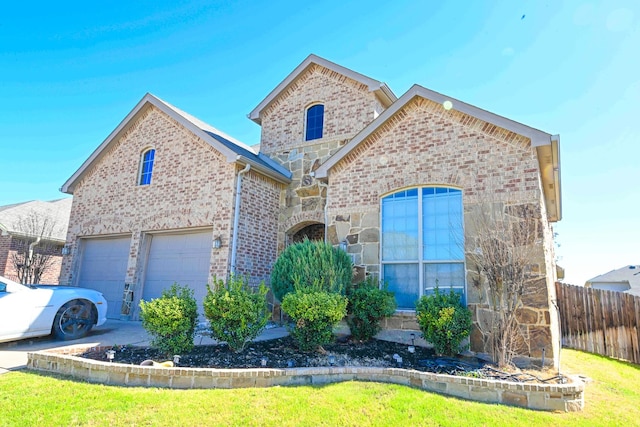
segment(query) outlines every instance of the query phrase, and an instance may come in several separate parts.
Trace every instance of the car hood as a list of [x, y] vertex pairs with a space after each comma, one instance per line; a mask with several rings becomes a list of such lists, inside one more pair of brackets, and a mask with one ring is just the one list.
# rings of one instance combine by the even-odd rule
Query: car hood
[[87, 296], [92, 295], [102, 295], [102, 293], [96, 290], [85, 288], [69, 286], [51, 285], [43, 285], [40, 284], [36, 285], [32, 285], [33, 288], [51, 291], [57, 294], [69, 293], [73, 293], [79, 295], [83, 295]]

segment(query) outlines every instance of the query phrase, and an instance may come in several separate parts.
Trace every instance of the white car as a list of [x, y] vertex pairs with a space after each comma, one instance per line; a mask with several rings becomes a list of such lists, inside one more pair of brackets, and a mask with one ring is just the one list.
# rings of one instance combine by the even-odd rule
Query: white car
[[59, 339], [66, 340], [77, 339], [86, 335], [94, 325], [99, 326], [106, 322], [107, 302], [100, 292], [85, 288], [39, 285], [23, 285], [0, 276], [0, 342], [16, 340], [31, 337], [44, 336], [52, 334]]

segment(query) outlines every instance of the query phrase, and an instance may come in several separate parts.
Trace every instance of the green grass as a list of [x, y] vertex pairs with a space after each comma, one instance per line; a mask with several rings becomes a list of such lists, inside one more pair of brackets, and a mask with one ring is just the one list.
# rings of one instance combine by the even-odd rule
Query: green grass
[[562, 371], [585, 374], [594, 381], [587, 385], [585, 410], [580, 413], [550, 413], [497, 405], [484, 404], [438, 395], [403, 386], [361, 382], [348, 382], [319, 387], [279, 387], [259, 389], [213, 390], [174, 390], [151, 388], [128, 388], [98, 385], [24, 371], [0, 375], [0, 426], [202, 426], [206, 425], [273, 426], [307, 426], [328, 425], [351, 426], [414, 426], [524, 426], [630, 426], [640, 424], [640, 367], [594, 355], [563, 349]]

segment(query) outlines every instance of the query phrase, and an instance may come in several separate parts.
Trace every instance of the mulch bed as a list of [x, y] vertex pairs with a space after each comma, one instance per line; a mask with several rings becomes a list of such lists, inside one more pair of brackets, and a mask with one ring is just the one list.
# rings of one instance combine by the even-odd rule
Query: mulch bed
[[[557, 383], [560, 378], [554, 377], [545, 380], [526, 372], [502, 372], [482, 359], [463, 357], [437, 357], [431, 349], [416, 346], [411, 353], [409, 345], [374, 339], [368, 342], [358, 342], [346, 338], [332, 344], [325, 345], [322, 352], [303, 352], [297, 349], [295, 342], [291, 336], [276, 339], [249, 343], [242, 352], [236, 353], [231, 351], [226, 344], [197, 346], [189, 353], [180, 355], [178, 366], [200, 368], [282, 368], [305, 367], [341, 366], [398, 367], [442, 374], [461, 375], [477, 378], [497, 379], [520, 382], [543, 383]], [[156, 349], [149, 347], [121, 346], [113, 349], [116, 350], [113, 362], [138, 365], [147, 360], [159, 362], [172, 360], [172, 356], [167, 357]], [[78, 356], [96, 360], [106, 360], [105, 352], [89, 351]]]

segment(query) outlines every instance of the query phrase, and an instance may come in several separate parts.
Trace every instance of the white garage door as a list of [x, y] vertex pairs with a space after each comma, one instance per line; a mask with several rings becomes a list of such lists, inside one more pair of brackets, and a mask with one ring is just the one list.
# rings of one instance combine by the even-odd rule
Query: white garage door
[[107, 318], [119, 318], [123, 299], [123, 292], [125, 283], [130, 243], [130, 237], [118, 238], [83, 239], [82, 254], [78, 283], [79, 287], [94, 289], [102, 292], [108, 303]]
[[184, 234], [159, 234], [152, 237], [146, 271], [142, 298], [147, 301], [161, 296], [163, 290], [169, 288], [174, 282], [183, 285], [188, 285], [193, 291], [199, 306], [199, 311], [206, 292], [206, 285], [208, 281], [212, 243], [212, 231]]

